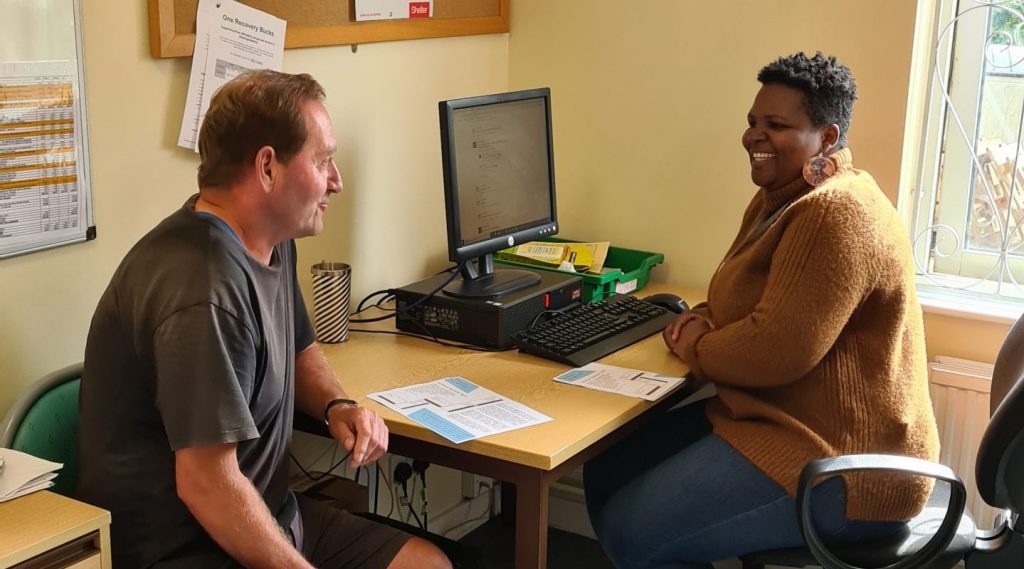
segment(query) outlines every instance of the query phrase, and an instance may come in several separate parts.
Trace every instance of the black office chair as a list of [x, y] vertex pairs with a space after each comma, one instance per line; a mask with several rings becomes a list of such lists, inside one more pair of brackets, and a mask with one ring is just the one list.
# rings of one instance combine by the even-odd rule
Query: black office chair
[[[979, 493], [989, 505], [1005, 510], [992, 530], [977, 531], [970, 515], [965, 509], [966, 491], [961, 480], [948, 467], [914, 458], [883, 455], [849, 455], [813, 461], [803, 469], [797, 495], [798, 516], [807, 547], [752, 553], [741, 557], [744, 569], [762, 569], [767, 565], [790, 567], [820, 566], [826, 569], [949, 569], [962, 560], [967, 569], [1004, 569], [1024, 567], [1024, 319], [1023, 315], [1012, 327], [1002, 345], [994, 367], [990, 398], [991, 420], [982, 438], [976, 462], [976, 477]], [[812, 483], [819, 478], [857, 470], [894, 471], [935, 478], [937, 482], [925, 509], [896, 535], [882, 540], [827, 546], [819, 538], [811, 522], [809, 500]]]

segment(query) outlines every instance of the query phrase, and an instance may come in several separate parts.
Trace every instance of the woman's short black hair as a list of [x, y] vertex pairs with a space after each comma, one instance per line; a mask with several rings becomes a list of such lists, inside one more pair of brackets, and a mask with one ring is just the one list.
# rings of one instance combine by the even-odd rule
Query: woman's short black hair
[[808, 57], [802, 52], [787, 57], [783, 57], [763, 67], [757, 75], [757, 79], [762, 85], [775, 84], [782, 84], [801, 91], [804, 95], [805, 109], [815, 127], [837, 124], [840, 130], [838, 145], [842, 149], [846, 144], [846, 135], [850, 126], [853, 104], [857, 97], [857, 88], [849, 68], [837, 62], [835, 57], [825, 56], [819, 51], [812, 57]]

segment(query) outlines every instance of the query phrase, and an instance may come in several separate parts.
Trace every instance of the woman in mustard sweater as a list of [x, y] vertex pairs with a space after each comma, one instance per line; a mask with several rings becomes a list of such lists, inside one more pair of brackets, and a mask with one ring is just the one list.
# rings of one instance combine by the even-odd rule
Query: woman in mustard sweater
[[[712, 561], [754, 551], [802, 545], [793, 498], [801, 469], [809, 460], [849, 453], [894, 453], [936, 460], [939, 440], [928, 392], [921, 308], [915, 294], [910, 244], [897, 212], [869, 174], [855, 168], [845, 139], [857, 90], [848, 68], [819, 53], [810, 58], [801, 53], [772, 62], [758, 73], [760, 88], [749, 111], [742, 143], [749, 157], [752, 180], [759, 188], [745, 212], [739, 232], [711, 281], [706, 301], [665, 329], [665, 343], [698, 377], [714, 383], [718, 394], [706, 401], [674, 410], [587, 464], [585, 474], [587, 502], [593, 526], [606, 551], [618, 568], [709, 568]], [[811, 503], [819, 533], [837, 542], [891, 534], [924, 506], [931, 487], [926, 479], [854, 475], [826, 480], [813, 490]]]

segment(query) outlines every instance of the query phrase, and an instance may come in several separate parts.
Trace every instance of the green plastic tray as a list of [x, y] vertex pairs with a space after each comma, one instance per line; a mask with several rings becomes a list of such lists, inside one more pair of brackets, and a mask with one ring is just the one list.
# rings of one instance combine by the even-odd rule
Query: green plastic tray
[[[583, 279], [582, 303], [593, 303], [604, 299], [615, 293], [624, 294], [641, 289], [646, 285], [653, 267], [664, 261], [664, 254], [610, 246], [604, 267], [606, 272], [599, 275], [584, 273], [566, 273], [579, 275]], [[552, 268], [548, 268], [530, 264], [495, 258], [495, 263], [532, 269], [556, 272], [565, 272]], [[542, 241], [557, 242], [573, 242], [572, 240], [555, 238], [549, 238]]]

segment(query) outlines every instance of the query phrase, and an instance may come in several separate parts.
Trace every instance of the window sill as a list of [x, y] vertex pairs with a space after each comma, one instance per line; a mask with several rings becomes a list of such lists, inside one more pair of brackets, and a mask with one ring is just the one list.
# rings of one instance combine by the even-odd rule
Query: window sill
[[918, 284], [917, 291], [919, 300], [925, 313], [951, 316], [971, 320], [1004, 324], [1013, 324], [1024, 312], [1024, 300], [953, 290], [933, 285]]

